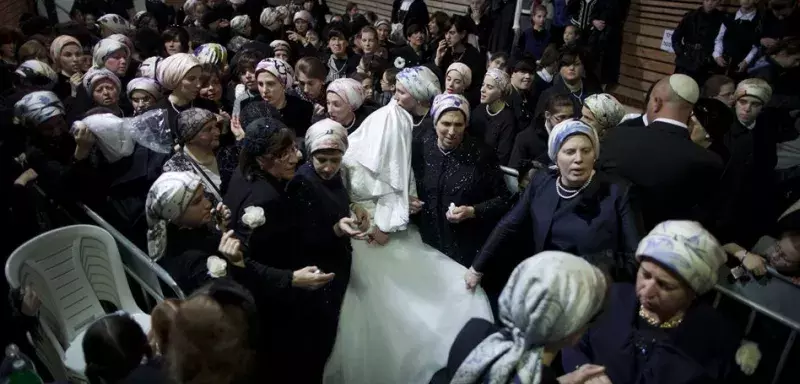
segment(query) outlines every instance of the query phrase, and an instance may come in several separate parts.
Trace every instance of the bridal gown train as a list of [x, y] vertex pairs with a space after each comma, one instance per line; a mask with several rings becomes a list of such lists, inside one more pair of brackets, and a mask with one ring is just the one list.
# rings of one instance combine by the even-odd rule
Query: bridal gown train
[[410, 169], [411, 117], [392, 102], [370, 115], [350, 137], [351, 143], [343, 162], [351, 201], [361, 202], [370, 212], [374, 223], [389, 233], [389, 242], [383, 246], [352, 239], [352, 260], [351, 275], [342, 306], [335, 346], [327, 362], [323, 382], [327, 384], [426, 384], [436, 371], [446, 366], [448, 353], [456, 336], [469, 319], [476, 317], [494, 321], [486, 294], [480, 288], [474, 292], [467, 291], [463, 277], [467, 269], [423, 242], [417, 229], [408, 223], [408, 196], [414, 194], [413, 174]]

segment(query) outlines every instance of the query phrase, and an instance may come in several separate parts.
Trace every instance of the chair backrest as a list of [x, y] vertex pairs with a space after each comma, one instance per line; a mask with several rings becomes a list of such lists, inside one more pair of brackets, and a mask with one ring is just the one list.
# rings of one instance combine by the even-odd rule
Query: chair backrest
[[98, 227], [86, 225], [74, 225], [46, 232], [30, 240], [15, 250], [8, 259], [5, 270], [7, 280], [12, 288], [31, 285], [43, 301], [39, 319], [50, 327], [64, 348], [83, 329], [105, 313], [100, 301], [106, 301], [120, 309], [133, 313], [141, 312], [133, 299], [125, 277], [116, 243], [108, 232]]

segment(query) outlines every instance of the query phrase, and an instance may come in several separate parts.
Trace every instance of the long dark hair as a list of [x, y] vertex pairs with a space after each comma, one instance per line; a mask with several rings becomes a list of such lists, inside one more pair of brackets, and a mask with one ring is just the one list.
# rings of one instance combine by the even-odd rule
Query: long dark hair
[[89, 326], [85, 334], [82, 344], [86, 366], [85, 374], [91, 384], [114, 383], [123, 379], [139, 366], [144, 358], [152, 358], [152, 352], [147, 339], [142, 329], [137, 322], [124, 312], [118, 312], [99, 319]]

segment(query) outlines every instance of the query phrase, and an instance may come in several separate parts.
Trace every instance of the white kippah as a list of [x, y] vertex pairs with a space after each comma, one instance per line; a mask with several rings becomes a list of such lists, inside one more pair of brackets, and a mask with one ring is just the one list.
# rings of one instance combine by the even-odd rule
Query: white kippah
[[689, 76], [681, 74], [674, 74], [669, 77], [669, 84], [674, 93], [691, 104], [695, 104], [699, 98], [700, 91], [697, 82]]

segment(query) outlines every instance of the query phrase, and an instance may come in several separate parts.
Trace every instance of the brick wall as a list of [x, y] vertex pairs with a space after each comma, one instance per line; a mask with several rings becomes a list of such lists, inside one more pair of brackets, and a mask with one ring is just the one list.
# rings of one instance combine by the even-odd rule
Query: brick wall
[[29, 10], [29, 3], [25, 0], [0, 0], [0, 25], [17, 27], [20, 16]]

